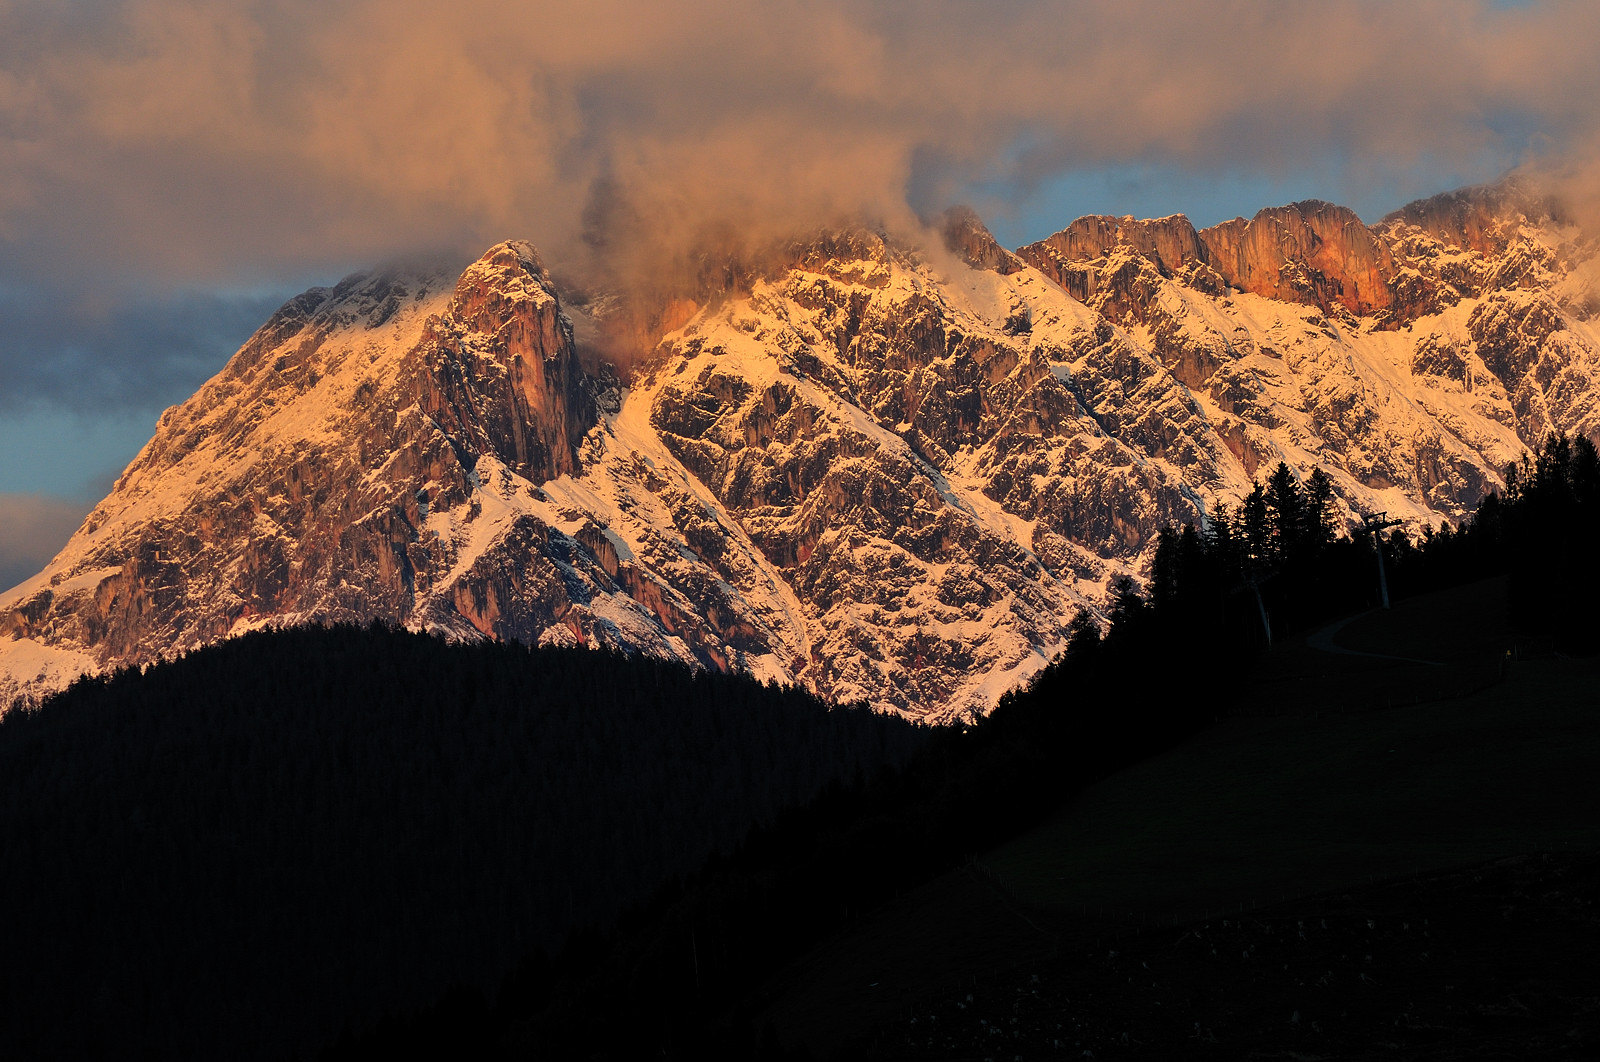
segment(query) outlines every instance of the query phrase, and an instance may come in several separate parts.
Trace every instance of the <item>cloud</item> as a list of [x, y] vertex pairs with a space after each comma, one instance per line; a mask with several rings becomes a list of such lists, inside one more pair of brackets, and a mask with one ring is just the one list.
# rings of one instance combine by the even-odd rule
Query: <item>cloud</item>
[[913, 178], [931, 193], [1002, 175], [1039, 180], [1065, 169], [1154, 157], [1200, 165], [1290, 166], [1311, 153], [1398, 161], [1471, 156], [1496, 140], [1496, 114], [1524, 112], [1555, 137], [1593, 134], [1599, 77], [1586, 45], [1600, 28], [1593, 5], [1553, 3], [1511, 11], [1476, 2], [1336, 0], [1320, 4], [959, 2], [556, 2], [233, 3], [131, 0], [79, 5], [12, 4], [0, 16], [0, 220], [28, 258], [65, 271], [85, 252], [118, 269], [139, 265], [191, 284], [221, 275], [247, 279], [320, 262], [380, 257], [404, 247], [491, 240], [516, 231], [556, 245], [573, 238], [588, 190], [602, 177], [626, 188], [664, 224], [694, 227], [708, 217], [793, 219], [900, 208]]
[[86, 516], [90, 506], [36, 494], [0, 494], [0, 591], [10, 588], [38, 573], [64, 545]]
[[15, 416], [42, 403], [61, 410], [102, 412], [114, 408], [159, 408], [197, 388], [292, 292], [285, 291], [241, 294], [132, 292], [119, 295], [98, 289], [24, 287], [0, 289], [0, 416]]
[[[1469, 171], [1517, 162], [1530, 135], [1565, 160], [1600, 144], [1600, 65], [1591, 61], [1600, 8], [1562, 0], [1511, 9], [1483, 0], [1327, 0], [1317, 3], [1019, 0], [999, 4], [954, 0], [694, 0], [506, 0], [309, 2], [305, 0], [0, 0], [0, 285], [72, 296], [89, 289], [121, 307], [176, 289], [279, 287], [417, 249], [470, 253], [508, 235], [532, 238], [556, 266], [600, 246], [611, 256], [688, 246], [711, 230], [759, 234], [861, 214], [892, 221], [989, 187], [1019, 196], [1062, 173], [1141, 163], [1234, 174], [1328, 168], [1335, 189], [1381, 184], [1409, 166]], [[0, 370], [24, 387], [47, 387], [13, 336], [0, 353]], [[104, 344], [92, 336], [85, 355], [106, 365], [154, 357], [152, 346]], [[71, 361], [58, 343], [38, 356]], [[170, 321], [197, 307], [167, 307]]]

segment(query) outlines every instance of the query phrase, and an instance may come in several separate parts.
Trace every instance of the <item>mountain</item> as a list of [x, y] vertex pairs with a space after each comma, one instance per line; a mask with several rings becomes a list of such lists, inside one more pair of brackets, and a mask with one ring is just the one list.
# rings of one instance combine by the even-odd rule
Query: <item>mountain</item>
[[1414, 528], [1466, 516], [1507, 466], [1552, 429], [1600, 437], [1597, 247], [1552, 203], [1511, 182], [1416, 202], [1370, 228], [1344, 207], [1305, 201], [1197, 231], [1187, 220], [1089, 217], [1014, 253], [1001, 248], [971, 212], [951, 211], [938, 230], [913, 238], [854, 227], [777, 244], [754, 265], [682, 293], [654, 314], [653, 352], [621, 383], [584, 339], [604, 331], [616, 299], [565, 296], [527, 243], [498, 244], [457, 278], [438, 273], [361, 274], [290, 300], [193, 399], [164, 413], [153, 438], [46, 571], [0, 597], [0, 701], [59, 687], [77, 673], [156, 660], [262, 626], [377, 620], [462, 638], [609, 646], [809, 687], [823, 696], [938, 719], [986, 709], [1060, 650], [1067, 621], [1120, 573], [1140, 574], [1162, 525], [1197, 520], [1215, 500], [1235, 500], [1280, 460], [1302, 475], [1323, 467], [1346, 514], [1382, 509]]

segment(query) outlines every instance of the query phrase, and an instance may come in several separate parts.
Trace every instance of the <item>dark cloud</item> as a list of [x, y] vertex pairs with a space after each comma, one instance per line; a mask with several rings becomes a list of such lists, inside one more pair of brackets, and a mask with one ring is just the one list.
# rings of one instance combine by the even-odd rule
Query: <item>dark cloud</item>
[[90, 506], [36, 494], [0, 494], [0, 592], [7, 590], [39, 572], [65, 544], [87, 514]]
[[0, 290], [0, 416], [42, 404], [77, 412], [164, 406], [192, 392], [223, 363], [287, 296], [282, 292], [223, 295], [196, 293], [163, 296], [135, 292], [116, 297], [104, 292], [25, 287]]

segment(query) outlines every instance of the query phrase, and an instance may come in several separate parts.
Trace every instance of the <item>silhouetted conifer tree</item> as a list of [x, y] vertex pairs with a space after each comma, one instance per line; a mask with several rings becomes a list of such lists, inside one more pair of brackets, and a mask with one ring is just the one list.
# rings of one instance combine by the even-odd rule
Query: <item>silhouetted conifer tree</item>
[[1172, 608], [1176, 603], [1180, 585], [1183, 581], [1182, 562], [1179, 551], [1179, 534], [1168, 524], [1158, 531], [1156, 550], [1153, 556], [1150, 581], [1151, 602], [1158, 608]]
[[1319, 549], [1338, 538], [1337, 515], [1332, 482], [1320, 467], [1314, 467], [1306, 482], [1305, 524], [1314, 546]]
[[1271, 528], [1272, 551], [1281, 558], [1299, 552], [1305, 521], [1305, 504], [1298, 481], [1286, 462], [1280, 461], [1267, 482], [1264, 500]]
[[1105, 637], [1115, 639], [1121, 644], [1133, 638], [1146, 614], [1147, 604], [1136, 581], [1130, 576], [1122, 574], [1113, 579], [1108, 596], [1108, 618], [1112, 629]]
[[1273, 524], [1263, 485], [1256, 481], [1251, 492], [1242, 502], [1238, 518], [1238, 536], [1243, 543], [1247, 559], [1258, 564], [1266, 562], [1273, 554]]
[[1091, 653], [1099, 647], [1101, 636], [1100, 625], [1094, 615], [1086, 608], [1080, 608], [1074, 616], [1069, 627], [1070, 634], [1067, 645], [1069, 655], [1081, 656]]

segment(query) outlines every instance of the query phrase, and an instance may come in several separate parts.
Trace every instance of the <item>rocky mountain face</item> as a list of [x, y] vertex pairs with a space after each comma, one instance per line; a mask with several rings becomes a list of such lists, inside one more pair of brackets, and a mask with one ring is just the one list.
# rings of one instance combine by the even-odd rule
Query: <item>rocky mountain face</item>
[[604, 331], [604, 300], [566, 301], [528, 244], [501, 243], [460, 275], [362, 274], [291, 300], [190, 400], [164, 414], [151, 441], [48, 569], [0, 598], [0, 701], [57, 687], [78, 673], [151, 661], [267, 624], [379, 620], [469, 638], [609, 646], [806, 685], [826, 696], [939, 719], [986, 708], [1060, 650], [1067, 621], [1119, 572], [1139, 573], [1163, 524], [1200, 520], [1213, 501], [1239, 498], [1267, 465], [1328, 471], [1346, 511], [1385, 510], [1415, 525], [1462, 518], [1514, 459], [1553, 429], [1600, 435], [1594, 247], [1550, 205], [1509, 184], [1416, 203], [1369, 228], [1343, 207], [1302, 202], [1198, 231], [1185, 219], [1087, 218], [1012, 254], [969, 212], [951, 212], [939, 233], [894, 238], [865, 229], [820, 234], [781, 246], [738, 279], [630, 315], [627, 328], [652, 320], [654, 352], [623, 387], [579, 338]]

